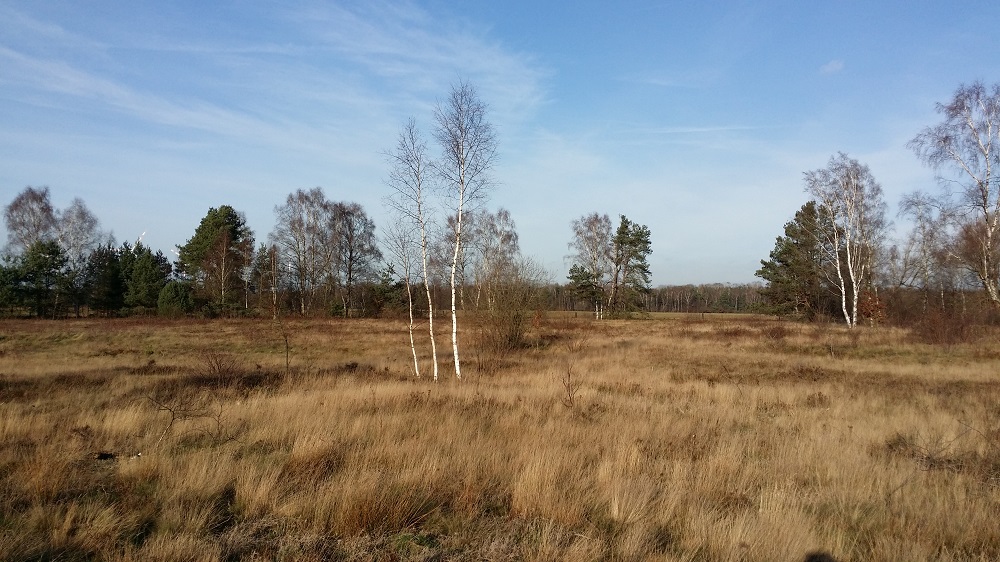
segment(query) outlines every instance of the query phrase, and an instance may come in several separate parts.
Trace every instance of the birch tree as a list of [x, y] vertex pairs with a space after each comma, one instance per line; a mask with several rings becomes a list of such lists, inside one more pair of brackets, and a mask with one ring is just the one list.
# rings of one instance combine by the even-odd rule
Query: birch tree
[[417, 258], [415, 257], [416, 237], [416, 229], [412, 223], [405, 221], [396, 221], [387, 228], [384, 237], [384, 243], [395, 263], [399, 264], [406, 293], [408, 317], [408, 334], [413, 363], [414, 374], [418, 379], [421, 375], [418, 356], [415, 343], [414, 332], [415, 326], [413, 289]]
[[[386, 204], [405, 222], [415, 227], [419, 242], [422, 282], [427, 299], [428, 321], [432, 359], [433, 380], [437, 382], [439, 373], [434, 326], [434, 306], [430, 285], [430, 277], [428, 273], [429, 253], [429, 242], [428, 233], [430, 222], [427, 207], [429, 162], [426, 145], [417, 127], [415, 120], [411, 118], [400, 132], [395, 150], [385, 154], [390, 166], [389, 178], [386, 183], [392, 189], [392, 193], [386, 200]], [[412, 326], [412, 299], [410, 298], [410, 313]], [[411, 289], [407, 284], [408, 299]]]
[[472, 85], [463, 81], [453, 87], [447, 99], [436, 106], [434, 113], [434, 135], [442, 151], [441, 158], [435, 163], [434, 167], [444, 187], [455, 221], [450, 272], [452, 343], [456, 378], [461, 378], [461, 371], [458, 336], [456, 275], [463, 246], [463, 221], [466, 212], [484, 201], [492, 184], [490, 173], [496, 157], [496, 141], [493, 127], [487, 119], [487, 106], [480, 100], [476, 91]]
[[258, 306], [262, 308], [268, 305], [271, 310], [272, 320], [278, 320], [278, 294], [281, 281], [279, 273], [279, 253], [277, 247], [273, 244], [269, 245], [261, 243], [254, 256], [252, 272], [253, 280], [258, 296]]
[[900, 214], [908, 218], [914, 224], [901, 250], [897, 250], [897, 262], [894, 282], [900, 285], [919, 289], [922, 294], [922, 308], [925, 313], [928, 309], [931, 291], [939, 293], [941, 307], [945, 304], [944, 293], [954, 285], [957, 260], [949, 234], [949, 205], [924, 193], [914, 192], [904, 196], [900, 204]]
[[90, 253], [103, 243], [111, 241], [111, 236], [102, 232], [99, 227], [99, 220], [87, 207], [81, 198], [75, 198], [69, 207], [58, 214], [57, 231], [57, 238], [60, 244], [66, 252], [71, 269], [75, 271], [82, 271]]
[[67, 209], [57, 213], [56, 237], [68, 260], [67, 265], [69, 274], [68, 290], [76, 315], [80, 315], [80, 308], [85, 298], [86, 267], [90, 254], [103, 243], [113, 244], [112, 236], [101, 231], [98, 218], [88, 209], [82, 199], [76, 197]]
[[570, 278], [577, 290], [593, 300], [595, 318], [599, 319], [603, 318], [603, 301], [612, 268], [611, 259], [612, 222], [607, 214], [601, 215], [595, 212], [575, 220], [571, 223], [573, 234], [569, 247], [574, 253], [570, 256], [575, 262], [570, 272]]
[[977, 277], [993, 306], [1000, 310], [1000, 179], [992, 173], [1000, 166], [1000, 83], [987, 87], [981, 81], [967, 85], [960, 85], [949, 104], [936, 104], [937, 112], [945, 117], [941, 123], [924, 129], [908, 145], [927, 165], [936, 170], [952, 170], [959, 178], [940, 178], [949, 206], [954, 212], [951, 227], [956, 236], [953, 254]]
[[826, 168], [804, 173], [805, 190], [819, 205], [819, 212], [825, 215], [819, 224], [827, 224], [828, 228], [817, 228], [813, 234], [827, 255], [826, 260], [832, 265], [824, 270], [825, 277], [836, 287], [839, 294], [842, 313], [848, 327], [856, 327], [858, 320], [858, 305], [862, 290], [871, 286], [875, 254], [886, 231], [885, 208], [881, 187], [875, 180], [868, 167], [842, 153], [831, 158]]

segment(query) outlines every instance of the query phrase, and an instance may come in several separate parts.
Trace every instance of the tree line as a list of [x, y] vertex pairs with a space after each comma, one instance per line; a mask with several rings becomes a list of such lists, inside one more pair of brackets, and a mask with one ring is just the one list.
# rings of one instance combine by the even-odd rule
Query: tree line
[[906, 194], [900, 203], [900, 217], [913, 226], [901, 239], [892, 240], [882, 188], [866, 165], [841, 152], [831, 158], [825, 168], [806, 172], [803, 177], [808, 200], [784, 228], [767, 260], [763, 260], [756, 274], [767, 283], [762, 293], [768, 311], [803, 318], [840, 317], [848, 327], [891, 320], [902, 323], [950, 320], [979, 321], [995, 319], [1000, 311], [1000, 179], [992, 173], [1000, 167], [1000, 84], [989, 86], [979, 82], [960, 86], [950, 101], [935, 106], [943, 120], [920, 131], [908, 144], [919, 159], [937, 173], [941, 190], [934, 194], [918, 191]]
[[27, 187], [3, 209], [8, 241], [0, 269], [0, 313], [10, 316], [63, 317], [85, 315], [336, 315], [346, 317], [391, 313], [408, 317], [415, 369], [420, 369], [415, 332], [425, 328], [435, 376], [438, 352], [435, 319], [449, 319], [450, 358], [460, 376], [458, 310], [476, 312], [496, 348], [519, 346], [530, 311], [539, 309], [588, 310], [598, 319], [650, 312], [764, 312], [806, 319], [840, 318], [847, 326], [888, 321], [906, 323], [933, 315], [974, 319], [1000, 311], [1000, 187], [993, 171], [1000, 163], [997, 136], [1000, 125], [1000, 85], [963, 84], [948, 103], [936, 106], [943, 121], [919, 132], [909, 144], [919, 158], [939, 174], [942, 188], [938, 193], [910, 192], [901, 201], [900, 214], [913, 228], [894, 240], [882, 189], [867, 165], [839, 152], [822, 168], [803, 173], [805, 201], [756, 273], [764, 285], [708, 285], [652, 288], [648, 258], [652, 251], [650, 229], [620, 214], [616, 223], [606, 213], [592, 212], [570, 222], [568, 274], [562, 284], [520, 251], [516, 226], [509, 212], [486, 207], [496, 182], [492, 175], [497, 153], [495, 132], [473, 85], [460, 81], [433, 110], [430, 144], [412, 118], [401, 127], [395, 146], [385, 151], [388, 225], [379, 232], [361, 204], [329, 200], [321, 188], [295, 190], [274, 208], [275, 227], [258, 240], [242, 213], [227, 205], [210, 208], [172, 261], [138, 241], [117, 243], [80, 198], [64, 209], [53, 208], [48, 187]]
[[376, 240], [374, 224], [359, 204], [327, 201], [319, 188], [291, 193], [284, 204], [276, 206], [277, 226], [258, 246], [243, 214], [227, 204], [209, 209], [189, 240], [175, 248], [176, 259], [172, 262], [160, 251], [154, 252], [139, 240], [118, 245], [111, 234], [103, 231], [93, 213], [77, 198], [66, 211], [53, 208], [49, 188], [26, 187], [4, 210], [9, 240], [0, 270], [0, 309], [10, 316], [29, 315], [52, 318], [88, 314], [107, 316], [159, 314], [173, 316], [199, 313], [205, 316], [277, 313], [281, 310], [295, 310], [306, 315], [318, 307], [331, 314], [372, 314], [382, 304], [373, 292], [386, 272], [378, 270], [382, 256]]

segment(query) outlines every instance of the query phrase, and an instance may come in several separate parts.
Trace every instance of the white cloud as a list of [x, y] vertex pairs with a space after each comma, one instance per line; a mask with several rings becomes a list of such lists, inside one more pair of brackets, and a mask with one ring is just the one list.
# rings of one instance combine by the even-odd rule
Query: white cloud
[[820, 67], [821, 74], [829, 75], [839, 73], [846, 67], [843, 61], [839, 59], [834, 59], [825, 64]]

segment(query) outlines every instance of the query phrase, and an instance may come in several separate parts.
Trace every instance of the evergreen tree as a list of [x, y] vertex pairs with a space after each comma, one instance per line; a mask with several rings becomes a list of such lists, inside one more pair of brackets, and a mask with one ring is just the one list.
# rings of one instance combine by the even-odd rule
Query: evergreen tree
[[651, 252], [651, 234], [648, 226], [636, 224], [621, 214], [619, 226], [612, 240], [612, 254], [613, 272], [610, 302], [612, 311], [627, 314], [642, 307], [640, 297], [649, 290], [651, 273], [649, 269], [648, 256]]
[[131, 246], [128, 242], [124, 242], [118, 250], [119, 267], [123, 289], [122, 296], [124, 299], [124, 293], [127, 288], [127, 282], [131, 277], [133, 268], [136, 260], [137, 250], [141, 247], [141, 243], [137, 242], [135, 247]]
[[815, 201], [809, 201], [797, 211], [793, 220], [785, 224], [784, 235], [777, 238], [769, 260], [761, 260], [761, 268], [754, 274], [767, 282], [767, 286], [760, 292], [774, 314], [796, 316], [811, 320], [820, 312], [825, 310], [824, 302], [830, 294], [829, 288], [825, 286], [823, 270], [825, 254], [815, 233], [831, 226], [822, 224], [823, 218]]
[[21, 303], [21, 273], [19, 264], [16, 259], [8, 257], [3, 257], [3, 263], [0, 263], [0, 314], [10, 316]]
[[167, 282], [172, 268], [167, 260], [160, 251], [155, 254], [147, 247], [139, 243], [132, 250], [132, 262], [125, 282], [126, 290], [124, 297], [125, 305], [132, 308], [149, 310], [156, 309], [160, 292]]
[[85, 270], [85, 291], [90, 308], [100, 313], [110, 315], [121, 309], [124, 304], [125, 282], [122, 274], [120, 252], [110, 245], [100, 246], [89, 255]]
[[236, 303], [245, 270], [252, 261], [253, 233], [247, 226], [244, 216], [228, 205], [217, 208], [211, 208], [198, 226], [193, 237], [178, 249], [177, 271], [192, 280], [203, 298], [219, 305]]
[[157, 306], [158, 306], [158, 315], [175, 317], [190, 313], [194, 311], [195, 305], [192, 288], [190, 282], [178, 281], [174, 280], [165, 284], [159, 294]]
[[567, 277], [570, 283], [571, 290], [576, 297], [587, 301], [594, 307], [595, 311], [600, 310], [601, 301], [603, 300], [604, 290], [599, 281], [592, 272], [578, 264], [574, 264], [570, 269]]
[[31, 244], [23, 255], [21, 263], [21, 276], [25, 295], [34, 308], [38, 317], [54, 317], [58, 315], [61, 307], [65, 305], [65, 298], [68, 288], [68, 259], [60, 245], [55, 240], [41, 240]]

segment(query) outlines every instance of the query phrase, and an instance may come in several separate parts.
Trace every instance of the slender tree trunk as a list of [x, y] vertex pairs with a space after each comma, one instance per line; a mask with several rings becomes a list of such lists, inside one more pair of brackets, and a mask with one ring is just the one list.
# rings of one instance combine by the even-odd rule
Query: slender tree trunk
[[414, 324], [413, 301], [411, 285], [408, 273], [409, 267], [407, 265], [407, 274], [405, 278], [405, 283], [407, 296], [409, 321], [408, 326], [408, 332], [413, 360], [415, 377], [419, 378], [421, 377], [417, 353], [415, 348], [414, 333]]
[[422, 266], [423, 270], [424, 287], [427, 299], [428, 315], [428, 329], [429, 331], [433, 365], [433, 380], [437, 382], [439, 374], [439, 368], [436, 347], [436, 343], [434, 331], [434, 308], [428, 273], [428, 243], [426, 233], [426, 223], [421, 203], [418, 195], [418, 217], [421, 233]]
[[439, 372], [435, 338], [434, 331], [434, 312], [433, 301], [429, 284], [426, 278], [426, 260], [424, 267], [425, 273], [424, 287], [426, 292], [428, 303], [428, 327], [432, 352], [433, 370], [433, 380], [437, 383]]
[[452, 339], [455, 370], [456, 379], [461, 379], [460, 359], [459, 352], [457, 322], [457, 300], [456, 279], [458, 260], [461, 248], [462, 213], [463, 199], [464, 192], [459, 196], [459, 203], [456, 223], [454, 253], [453, 254], [450, 280], [451, 288]]
[[853, 260], [857, 258], [853, 254], [852, 241], [850, 237], [845, 237], [845, 242], [846, 260], [848, 272], [848, 277], [850, 282], [851, 296], [849, 304], [850, 310], [845, 309], [845, 314], [850, 313], [847, 319], [849, 327], [853, 328], [857, 326], [857, 312], [858, 292], [860, 284], [860, 273]]
[[277, 300], [278, 290], [278, 263], [277, 252], [272, 245], [272, 250], [270, 250], [271, 283], [272, 303], [272, 320], [277, 320], [278, 316]]

